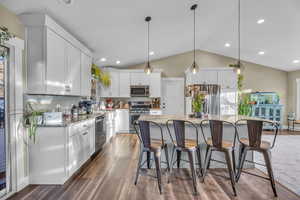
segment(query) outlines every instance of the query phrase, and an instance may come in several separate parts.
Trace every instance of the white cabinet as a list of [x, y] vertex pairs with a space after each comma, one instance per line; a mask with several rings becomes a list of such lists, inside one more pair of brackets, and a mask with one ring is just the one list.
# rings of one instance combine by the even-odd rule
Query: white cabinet
[[186, 74], [186, 83], [187, 85], [198, 84], [217, 84], [218, 82], [218, 71], [216, 70], [201, 69], [198, 73], [194, 74], [189, 72], [189, 73]]
[[237, 104], [237, 90], [235, 89], [221, 89], [220, 100], [220, 114], [223, 115], [233, 115], [237, 114], [238, 107]]
[[110, 73], [111, 75], [111, 80], [110, 91], [111, 89], [110, 93], [110, 97], [118, 97], [119, 95], [119, 72], [116, 72], [114, 71]]
[[151, 73], [150, 76], [150, 97], [154, 98], [161, 97], [161, 73], [158, 73], [154, 72], [156, 73]]
[[131, 85], [149, 85], [150, 83], [150, 75], [147, 74], [143, 72], [132, 72], [131, 74], [130, 72], [131, 80]]
[[130, 97], [130, 73], [128, 72], [120, 72], [119, 75], [119, 97]]
[[109, 87], [105, 87], [102, 85], [101, 84], [101, 89], [100, 96], [103, 97], [119, 97], [119, 87], [120, 82], [119, 77], [119, 72], [115, 71], [109, 71], [111, 82], [110, 86]]
[[115, 114], [116, 115], [115, 118], [115, 131], [118, 132], [129, 133], [129, 110], [127, 109], [117, 109]]
[[[45, 74], [46, 74], [46, 79], [44, 84], [46, 84], [46, 89], [45, 93], [48, 94], [62, 95], [66, 93], [66, 84], [65, 80], [66, 68], [65, 69], [66, 63], [66, 41], [58, 35], [48, 28], [46, 30], [46, 43], [47, 41], [46, 50], [46, 60], [47, 62], [45, 68], [43, 69]], [[27, 80], [30, 81], [32, 80]]]
[[73, 95], [77, 95], [77, 96], [81, 95], [81, 53], [79, 49], [78, 49], [68, 42], [66, 42], [66, 52], [67, 56], [66, 70], [66, 74], [65, 74], [67, 90], [66, 89], [66, 94]]
[[91, 70], [92, 60], [89, 56], [82, 52], [81, 55], [81, 96], [90, 96], [91, 94]]
[[105, 119], [106, 135], [106, 142], [109, 142], [111, 138], [115, 135], [116, 129], [115, 125], [116, 125], [115, 121], [116, 117], [116, 112], [114, 111], [110, 111], [106, 113], [105, 114]]
[[64, 95], [85, 96], [90, 96], [91, 91], [91, 69], [92, 55], [90, 51], [70, 34], [67, 32], [53, 20], [46, 15], [40, 14], [26, 14], [19, 16], [26, 28], [27, 74], [27, 93], [32, 94]]
[[237, 87], [237, 74], [233, 71], [235, 70], [230, 69], [228, 70], [222, 70], [218, 71], [218, 84], [221, 85], [221, 88], [226, 89], [236, 89]]
[[217, 84], [218, 82], [218, 72], [214, 70], [200, 70], [197, 75], [196, 77], [197, 77], [196, 83], [199, 84]]

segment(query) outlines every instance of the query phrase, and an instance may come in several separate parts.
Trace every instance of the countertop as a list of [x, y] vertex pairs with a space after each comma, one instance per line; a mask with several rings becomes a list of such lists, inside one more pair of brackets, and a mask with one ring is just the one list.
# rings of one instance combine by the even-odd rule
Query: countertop
[[83, 121], [93, 119], [99, 116], [106, 115], [104, 114], [108, 111], [104, 112], [101, 112], [93, 114], [87, 115], [80, 115], [76, 118], [73, 118], [66, 120], [65, 119], [63, 123], [53, 124], [42, 124], [37, 126], [40, 127], [65, 127], [76, 123], [83, 122]]
[[[151, 121], [155, 122], [159, 124], [167, 124], [165, 123], [169, 120], [186, 120], [191, 122], [195, 124], [199, 124], [203, 121], [208, 120], [220, 120], [228, 122], [233, 124], [240, 120], [263, 120], [264, 122], [275, 123], [273, 124], [278, 124], [278, 122], [264, 119], [260, 118], [256, 118], [247, 116], [237, 115], [209, 115], [208, 117], [200, 118], [194, 118], [190, 117], [187, 115], [141, 115], [138, 120], [145, 121]], [[241, 124], [244, 123], [245, 125], [245, 122], [241, 122]]]

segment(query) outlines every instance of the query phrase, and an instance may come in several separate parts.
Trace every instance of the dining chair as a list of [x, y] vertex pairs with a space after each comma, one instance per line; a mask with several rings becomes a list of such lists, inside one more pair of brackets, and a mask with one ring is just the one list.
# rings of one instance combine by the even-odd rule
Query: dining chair
[[[274, 176], [270, 157], [271, 153], [271, 149], [275, 146], [276, 139], [277, 137], [279, 124], [277, 122], [266, 120], [259, 120], [257, 119], [253, 120], [245, 119], [241, 119], [236, 122], [237, 132], [237, 137], [240, 145], [240, 149], [238, 159], [238, 165], [236, 177], [236, 182], [238, 182], [240, 178], [242, 172], [269, 180], [275, 197], [277, 197], [277, 192], [276, 190]], [[269, 178], [248, 172], [243, 170], [244, 162], [255, 163], [253, 164], [261, 165], [267, 168]], [[262, 140], [263, 125], [266, 124], [273, 125], [274, 135], [272, 143]], [[254, 151], [262, 153], [265, 161], [265, 165], [252, 161], [246, 160], [246, 156], [249, 151]], [[248, 138], [240, 138], [238, 132], [239, 126], [247, 124], [248, 134]]]
[[[147, 153], [147, 157], [146, 161], [147, 163], [147, 167], [150, 168], [151, 167], [149, 163], [149, 161], [151, 153], [153, 153], [154, 157], [158, 186], [160, 194], [162, 194], [161, 168], [161, 154], [162, 150], [164, 150], [166, 159], [167, 169], [169, 172], [170, 168], [169, 163], [169, 159], [167, 145], [164, 140], [162, 128], [160, 125], [154, 122], [150, 121], [135, 121], [134, 123], [134, 127], [140, 141], [140, 149], [139, 158], [136, 175], [135, 181], [135, 185], [137, 184], [139, 175], [141, 167], [144, 166], [145, 162], [142, 163], [144, 153]], [[159, 128], [160, 132], [160, 139], [155, 139], [151, 138], [151, 126], [154, 126]]]
[[[201, 175], [202, 176], [201, 154], [200, 150], [199, 141], [199, 137], [198, 130], [197, 126], [193, 123], [189, 121], [185, 120], [171, 120], [173, 119], [166, 121], [166, 126], [173, 144], [171, 160], [170, 167], [170, 174], [168, 178], [168, 182], [170, 182], [170, 178], [173, 168], [174, 165], [177, 161], [177, 166], [179, 169], [181, 160], [189, 163], [190, 164], [190, 168], [192, 175], [193, 184], [194, 192], [196, 195], [198, 193], [197, 188], [197, 175], [195, 167], [195, 164], [198, 164]], [[194, 131], [195, 139], [188, 139], [186, 138], [186, 134], [193, 134], [191, 133], [187, 133], [186, 128], [188, 126], [190, 126]], [[188, 155], [188, 161], [186, 160], [181, 159], [181, 153], [185, 151]], [[171, 122], [172, 124], [174, 129], [175, 139], [175, 141], [173, 137], [172, 134], [170, 127], [171, 127]], [[174, 158], [175, 150], [177, 153], [177, 159], [174, 163]], [[196, 157], [199, 163], [195, 163], [194, 158], [195, 157]]]
[[[233, 123], [221, 120], [215, 120], [205, 119], [207, 120], [202, 120], [200, 124], [202, 134], [205, 142], [207, 146], [205, 157], [204, 167], [203, 172], [203, 183], [205, 178], [205, 177], [209, 168], [210, 162], [213, 161], [221, 163], [226, 164], [228, 169], [229, 174], [234, 195], [235, 196], [237, 195], [235, 185], [235, 149], [236, 133], [236, 129], [234, 124]], [[228, 125], [232, 127], [233, 129], [233, 134], [232, 140], [224, 140], [223, 137], [223, 127], [224, 125]], [[222, 161], [217, 160], [210, 158], [212, 157], [212, 153], [213, 151], [222, 152], [225, 154], [225, 163]], [[209, 126], [210, 137], [206, 138], [203, 128]]]

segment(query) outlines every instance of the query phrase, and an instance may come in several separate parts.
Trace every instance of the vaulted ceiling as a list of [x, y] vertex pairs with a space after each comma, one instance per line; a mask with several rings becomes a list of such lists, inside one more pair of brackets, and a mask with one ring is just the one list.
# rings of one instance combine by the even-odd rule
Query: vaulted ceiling
[[[150, 35], [150, 50], [155, 52], [150, 59], [156, 59], [192, 50], [193, 46], [192, 36], [193, 32], [192, 13], [189, 8], [193, 3], [198, 3], [197, 16], [197, 49], [203, 50], [231, 57], [237, 57], [237, 0], [201, 0], [195, 1], [187, 0], [75, 0], [69, 5], [62, 2], [67, 0], [0, 0], [2, 4], [17, 14], [32, 12], [42, 12], [48, 14], [66, 29], [94, 51], [95, 57], [100, 65], [116, 65], [122, 67], [144, 62], [146, 58], [146, 25], [144, 21], [145, 16], [152, 16]], [[300, 69], [300, 28], [299, 24], [300, 14], [300, 0], [241, 0], [242, 5], [241, 16], [241, 56], [244, 60], [288, 71]], [[263, 23], [257, 24], [259, 19], [264, 19]], [[106, 62], [101, 62], [99, 58], [106, 58]], [[226, 43], [230, 43], [230, 47], [225, 47]], [[119, 59], [120, 63], [116, 64]]]

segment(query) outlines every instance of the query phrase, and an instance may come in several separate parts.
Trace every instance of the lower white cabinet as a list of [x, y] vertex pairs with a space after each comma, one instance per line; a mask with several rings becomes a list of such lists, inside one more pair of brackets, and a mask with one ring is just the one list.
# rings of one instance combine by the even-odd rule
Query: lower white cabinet
[[30, 184], [63, 184], [86, 162], [95, 151], [94, 141], [95, 119], [91, 119], [76, 123], [75, 123], [65, 127], [38, 127], [36, 141], [34, 144], [31, 140], [29, 147], [29, 173]]
[[115, 114], [115, 132], [122, 133], [129, 133], [129, 110], [127, 109], [117, 109]]

